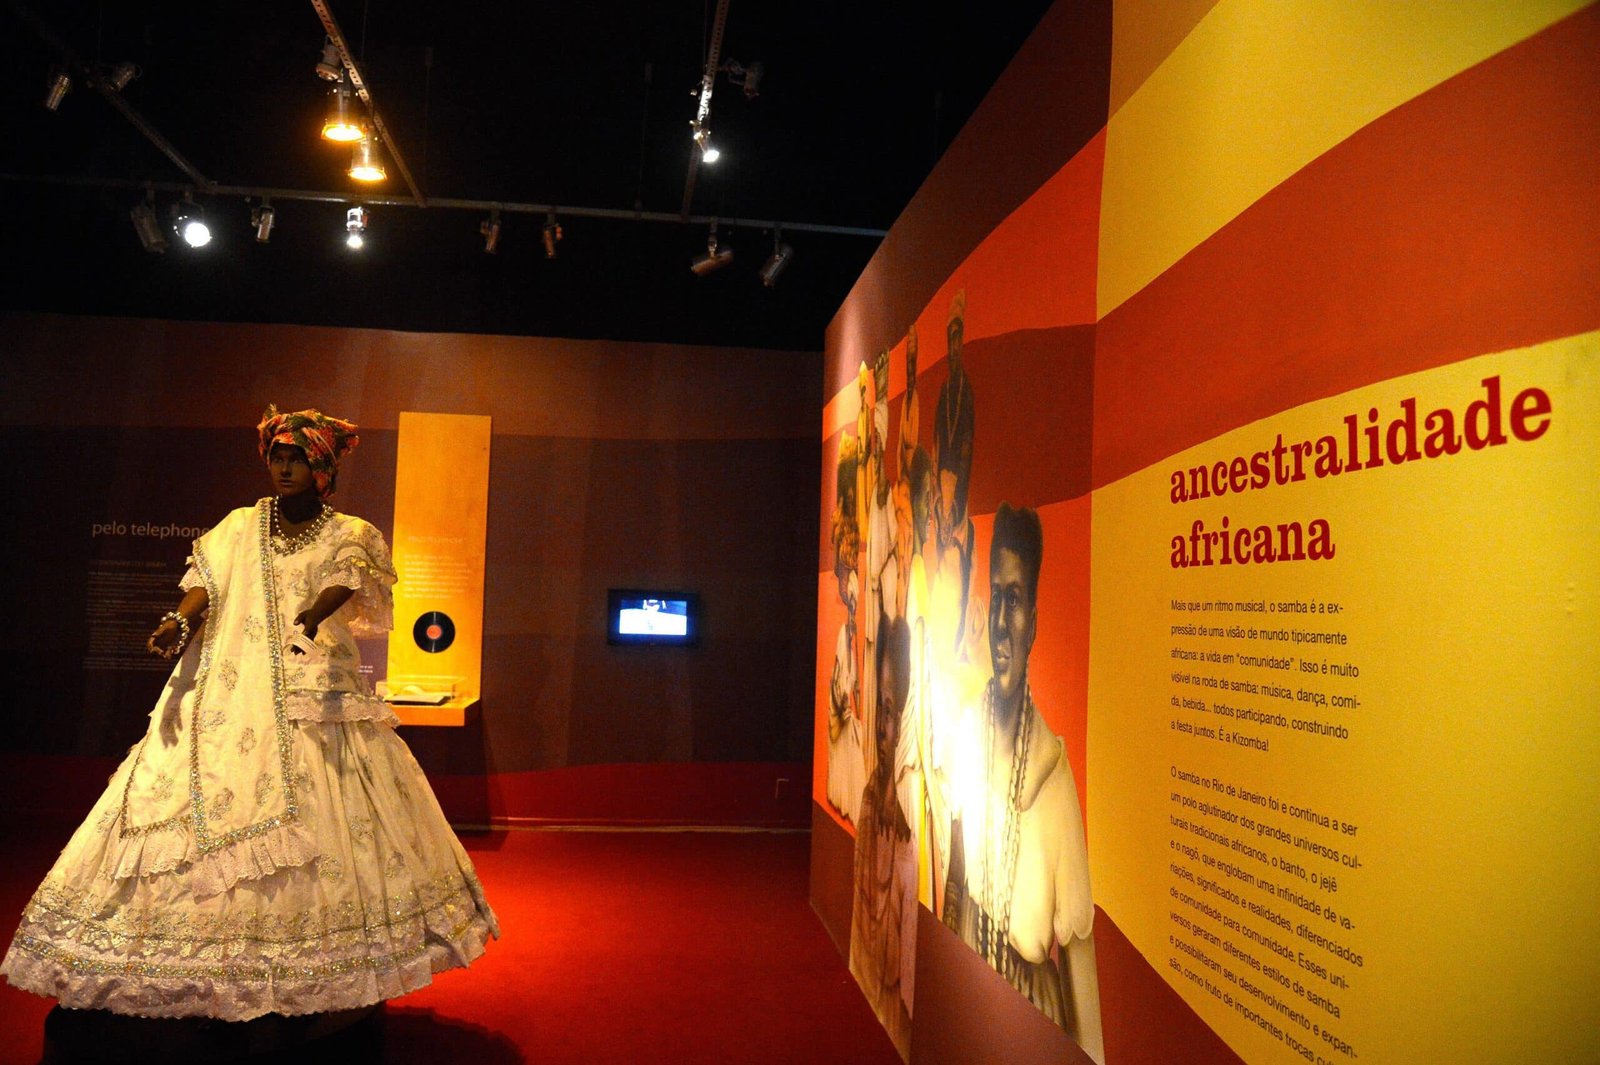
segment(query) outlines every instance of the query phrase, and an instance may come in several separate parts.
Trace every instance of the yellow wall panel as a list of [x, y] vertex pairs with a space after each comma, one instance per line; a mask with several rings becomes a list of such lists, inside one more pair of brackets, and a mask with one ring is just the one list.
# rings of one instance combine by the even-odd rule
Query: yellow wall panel
[[[1384, 0], [1288, 3], [1283, 0], [1224, 0], [1216, 5], [1114, 114], [1109, 124], [1102, 201], [1098, 285], [1098, 314], [1109, 313], [1279, 183], [1374, 119], [1465, 69], [1530, 36], [1585, 4], [1574, 0], [1411, 2]], [[1132, 77], [1141, 63], [1138, 43], [1129, 43], [1123, 78]]]
[[1118, 0], [1113, 9], [1112, 60], [1109, 113], [1114, 114], [1220, 0]]
[[[1600, 910], [1592, 902], [1600, 861], [1593, 825], [1593, 774], [1600, 752], [1592, 707], [1600, 673], [1593, 637], [1600, 620], [1600, 567], [1592, 548], [1600, 501], [1592, 460], [1600, 441], [1600, 334], [1590, 333], [1384, 381], [1238, 428], [1095, 491], [1088, 741], [1090, 854], [1096, 901], [1198, 1014], [1249, 1063], [1301, 1060], [1252, 1013], [1326, 1060], [1412, 1063], [1592, 1061], [1600, 1008], [1591, 990], [1600, 982]], [[1329, 432], [1345, 442], [1345, 417], [1388, 428], [1411, 401], [1420, 444], [1428, 413], [1442, 407], [1480, 428], [1500, 417], [1505, 444], [1173, 504], [1176, 472]], [[1336, 550], [1328, 560], [1173, 568], [1168, 537], [1231, 526], [1327, 520]], [[1523, 423], [1532, 439], [1513, 436], [1509, 412], [1526, 389], [1542, 390], [1548, 411]]]
[[[401, 707], [397, 710], [405, 724], [462, 724], [465, 709], [481, 696], [484, 584], [491, 421], [489, 416], [402, 412], [399, 417], [393, 555], [399, 578], [394, 597], [395, 628], [389, 636], [388, 685], [392, 693], [412, 684], [430, 690], [453, 686], [456, 696], [443, 707]], [[447, 636], [424, 649], [414, 631], [420, 617], [444, 614]]]

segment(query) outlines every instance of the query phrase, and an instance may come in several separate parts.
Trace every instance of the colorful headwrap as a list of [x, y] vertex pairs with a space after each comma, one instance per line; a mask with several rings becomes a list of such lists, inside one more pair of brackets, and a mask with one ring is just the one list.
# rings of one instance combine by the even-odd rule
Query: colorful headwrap
[[285, 444], [299, 447], [305, 452], [314, 480], [318, 496], [325, 499], [335, 492], [338, 461], [359, 443], [356, 424], [324, 415], [315, 409], [289, 413], [279, 412], [275, 405], [269, 405], [258, 426], [260, 455], [265, 459], [274, 444]]

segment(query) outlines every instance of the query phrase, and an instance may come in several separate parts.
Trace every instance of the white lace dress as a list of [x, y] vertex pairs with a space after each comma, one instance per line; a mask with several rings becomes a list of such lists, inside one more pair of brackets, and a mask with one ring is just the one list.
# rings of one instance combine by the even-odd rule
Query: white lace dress
[[[431, 983], [432, 973], [469, 964], [500, 931], [467, 855], [449, 827], [419, 766], [392, 728], [397, 719], [360, 676], [355, 639], [392, 628], [392, 566], [381, 533], [361, 519], [336, 513], [310, 544], [284, 555], [270, 545], [267, 499], [255, 506], [236, 510], [198, 541], [184, 586], [206, 585], [211, 605], [152, 712], [149, 730], [126, 758], [29, 903], [0, 971], [14, 985], [76, 1007], [155, 1017], [206, 1016], [228, 1020], [350, 1009], [399, 996]], [[319, 655], [309, 659], [283, 652], [293, 618], [329, 586], [351, 587], [356, 593], [318, 628]]]

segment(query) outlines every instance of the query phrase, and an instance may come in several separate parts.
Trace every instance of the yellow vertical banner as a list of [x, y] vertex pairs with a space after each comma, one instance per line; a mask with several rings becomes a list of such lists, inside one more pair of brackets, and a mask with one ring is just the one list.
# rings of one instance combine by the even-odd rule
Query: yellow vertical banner
[[1600, 506], [1593, 456], [1600, 447], [1600, 333], [1587, 333], [1386, 380], [1240, 427], [1095, 491], [1088, 810], [1096, 901], [1205, 1022], [1248, 1062], [1541, 1062], [1594, 1060], [1600, 914], [1591, 894], [1600, 866], [1592, 821], [1600, 736], [1593, 727], [1600, 570], [1593, 547]]
[[404, 412], [400, 413], [396, 469], [393, 553], [399, 580], [395, 590], [395, 625], [389, 640], [387, 694], [403, 703], [408, 695], [450, 694], [441, 705], [398, 705], [396, 709], [404, 724], [461, 725], [466, 711], [481, 695], [484, 584], [491, 419], [487, 416]]

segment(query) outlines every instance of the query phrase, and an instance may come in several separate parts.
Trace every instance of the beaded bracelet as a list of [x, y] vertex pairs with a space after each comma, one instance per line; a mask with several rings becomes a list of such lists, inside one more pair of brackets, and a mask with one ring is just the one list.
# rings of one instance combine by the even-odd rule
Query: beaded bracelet
[[161, 621], [172, 620], [176, 621], [180, 629], [180, 638], [178, 643], [171, 649], [162, 653], [162, 657], [169, 659], [181, 653], [189, 641], [191, 634], [191, 624], [185, 615], [178, 611], [171, 611], [162, 616]]

